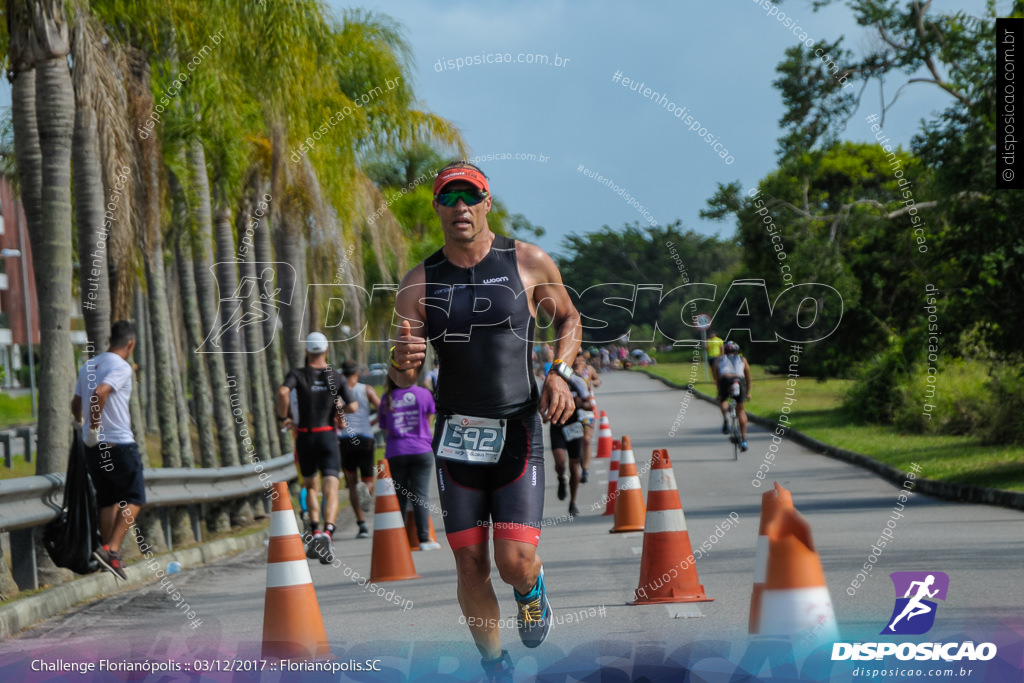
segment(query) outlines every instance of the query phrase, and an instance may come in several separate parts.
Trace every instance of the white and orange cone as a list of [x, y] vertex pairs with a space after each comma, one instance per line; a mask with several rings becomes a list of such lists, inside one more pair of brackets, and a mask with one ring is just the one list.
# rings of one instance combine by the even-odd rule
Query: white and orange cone
[[648, 504], [641, 562], [639, 585], [635, 593], [636, 599], [632, 604], [681, 603], [711, 601], [700, 583], [674, 473], [666, 449], [654, 450], [649, 484]]
[[819, 555], [814, 547], [809, 522], [793, 508], [779, 507], [766, 529], [769, 545], [765, 587], [762, 595], [759, 634], [765, 636], [801, 636], [804, 643], [810, 647], [823, 642], [836, 640], [839, 635], [831, 600]]
[[762, 496], [762, 506], [755, 558], [755, 569], [748, 627], [751, 634], [757, 634], [760, 622], [762, 594], [764, 590], [767, 574], [769, 541], [766, 528], [780, 508], [794, 508], [791, 493], [776, 482], [773, 489], [765, 492]]
[[634, 531], [640, 531], [644, 530], [645, 507], [643, 499], [643, 495], [629, 436], [622, 437], [616, 496], [613, 527], [609, 532], [614, 533]]
[[614, 515], [615, 507], [615, 502], [621, 453], [621, 442], [616, 439], [613, 443], [609, 473], [609, 477], [606, 498], [606, 509], [602, 516]]
[[610, 458], [611, 456], [613, 438], [609, 420], [606, 412], [603, 409], [600, 413], [598, 440], [597, 458]]
[[370, 580], [376, 582], [391, 581], [420, 578], [416, 571], [413, 563], [409, 541], [388, 464], [386, 460], [379, 465], [375, 496], [374, 528], [370, 575]]
[[319, 659], [331, 655], [323, 621], [289, 494], [287, 483], [278, 482], [273, 485], [277, 496], [272, 503], [268, 557], [262, 652], [264, 658], [299, 660]]

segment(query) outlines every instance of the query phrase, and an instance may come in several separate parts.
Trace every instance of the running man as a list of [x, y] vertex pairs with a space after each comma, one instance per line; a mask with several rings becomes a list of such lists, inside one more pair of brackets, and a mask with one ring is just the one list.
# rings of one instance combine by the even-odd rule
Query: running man
[[[343, 376], [328, 366], [326, 359], [328, 344], [326, 336], [319, 332], [311, 332], [306, 339], [306, 363], [304, 367], [291, 369], [278, 391], [276, 407], [280, 426], [292, 429], [290, 401], [291, 390], [295, 389], [300, 426], [296, 427], [295, 449], [303, 484], [307, 491], [307, 504], [312, 535], [306, 549], [307, 558], [319, 557], [321, 564], [333, 563], [333, 536], [338, 509], [338, 487], [340, 463], [336, 427], [344, 427], [344, 412], [353, 413], [359, 408]], [[321, 514], [316, 475], [319, 470], [323, 484], [325, 503], [325, 525], [323, 533], [319, 528]]]
[[[931, 607], [921, 602], [923, 598], [928, 597], [929, 598], [934, 597], [939, 591], [939, 587], [932, 591], [927, 590], [935, 583], [935, 576], [929, 574], [924, 581], [917, 581], [911, 582], [903, 598], [911, 597], [904, 609], [896, 619], [889, 625], [888, 630], [893, 631], [896, 624], [905, 617], [908, 621], [915, 616], [928, 613], [932, 611]], [[918, 587], [917, 592], [912, 598], [910, 595], [916, 585]]]
[[[539, 647], [550, 629], [552, 613], [547, 597], [541, 560], [537, 553], [543, 509], [544, 475], [541, 419], [562, 425], [576, 408], [567, 383], [580, 342], [580, 317], [571, 302], [554, 261], [541, 248], [492, 233], [486, 220], [492, 204], [487, 177], [473, 164], [458, 162], [443, 168], [434, 182], [434, 207], [444, 230], [445, 245], [408, 273], [402, 280], [395, 307], [402, 325], [391, 355], [390, 377], [400, 388], [413, 385], [423, 363], [428, 339], [441, 363], [436, 402], [438, 410], [432, 445], [446, 532], [456, 560], [459, 602], [490, 681], [511, 681], [513, 666], [507, 650], [502, 649], [499, 630], [500, 609], [490, 578], [489, 526], [494, 526], [494, 561], [504, 582], [512, 586], [519, 610], [519, 634], [526, 647]], [[538, 393], [531, 367], [531, 347], [538, 305], [552, 318], [557, 344], [556, 358]]]
[[[581, 452], [581, 471], [579, 483], [587, 483], [589, 478], [589, 466], [591, 458], [591, 449], [594, 419], [593, 406], [594, 388], [600, 385], [600, 380], [594, 367], [588, 363], [584, 357], [577, 355], [574, 364], [574, 372], [586, 382], [588, 393], [588, 400], [585, 407], [580, 407], [576, 414], [583, 427], [583, 436]], [[571, 498], [575, 500], [575, 494]]]
[[369, 533], [365, 520], [365, 513], [369, 512], [373, 497], [376, 477], [375, 464], [376, 447], [370, 411], [379, 411], [380, 400], [373, 388], [358, 381], [358, 364], [346, 360], [341, 366], [349, 391], [359, 407], [346, 417], [347, 427], [338, 430], [339, 445], [342, 469], [349, 494], [349, 499], [356, 516], [358, 530], [356, 538], [367, 538]]
[[739, 380], [739, 392], [735, 397], [737, 404], [737, 418], [739, 423], [741, 438], [740, 449], [744, 452], [748, 450], [746, 438], [748, 420], [745, 410], [745, 403], [750, 400], [751, 375], [748, 361], [741, 355], [739, 345], [731, 341], [724, 344], [724, 352], [717, 357], [716, 372], [718, 391], [718, 398], [723, 417], [722, 433], [727, 435], [729, 430], [728, 419], [728, 402], [731, 395], [731, 390], [734, 380]]
[[[568, 459], [569, 473], [568, 481], [569, 505], [568, 512], [571, 517], [579, 514], [579, 509], [576, 503], [578, 485], [585, 482], [581, 475], [587, 471], [582, 466], [587, 431], [579, 413], [590, 410], [590, 391], [585, 380], [578, 374], [573, 374], [568, 381], [576, 409], [568, 420], [563, 424], [551, 423], [549, 430], [550, 441], [555, 463], [555, 468], [558, 479], [557, 495], [559, 500], [566, 500], [566, 467]], [[582, 357], [577, 356], [576, 363], [578, 368]]]
[[83, 406], [87, 406], [82, 432], [88, 471], [95, 487], [97, 504], [100, 509], [100, 532], [103, 546], [92, 553], [101, 565], [119, 579], [127, 580], [119, 551], [121, 542], [146, 500], [141, 458], [131, 429], [130, 408], [133, 368], [127, 361], [136, 346], [136, 327], [130, 322], [122, 319], [112, 325], [108, 351], [86, 361], [79, 374], [71, 409], [75, 422], [83, 422]]

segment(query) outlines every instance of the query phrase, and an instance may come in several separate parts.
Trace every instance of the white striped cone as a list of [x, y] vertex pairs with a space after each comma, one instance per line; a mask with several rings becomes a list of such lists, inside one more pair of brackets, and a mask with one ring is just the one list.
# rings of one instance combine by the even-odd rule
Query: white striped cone
[[609, 420], [606, 412], [602, 410], [600, 413], [600, 418], [599, 425], [597, 458], [610, 458], [611, 456], [613, 438]]
[[751, 634], [757, 634], [760, 622], [762, 596], [767, 576], [769, 540], [767, 534], [767, 527], [779, 509], [784, 507], [793, 508], [792, 494], [775, 481], [774, 488], [762, 494], [762, 508], [756, 549], [754, 582], [752, 592], [748, 629]]
[[262, 652], [264, 657], [296, 660], [320, 658], [330, 654], [326, 633], [294, 514], [286, 482], [274, 483], [274, 490], [277, 495], [273, 502], [271, 516]]
[[614, 533], [632, 531], [640, 531], [644, 529], [645, 508], [643, 499], [643, 495], [629, 436], [623, 436], [622, 440], [617, 484], [613, 527], [610, 531]]
[[385, 460], [378, 469], [375, 506], [373, 542], [371, 562], [370, 580], [377, 582], [420, 578], [414, 567], [410, 545], [387, 461]]
[[606, 509], [602, 516], [614, 515], [615, 504], [621, 452], [621, 444], [619, 440], [613, 440], [613, 446], [610, 465], [608, 485], [606, 499]]
[[639, 583], [634, 604], [711, 601], [700, 584], [684, 515], [673, 470], [666, 449], [654, 450], [649, 482], [648, 503]]
[[769, 542], [768, 561], [765, 586], [762, 596], [759, 635], [799, 637], [804, 651], [824, 642], [835, 641], [839, 636], [831, 600], [820, 559], [814, 546], [809, 523], [793, 508], [779, 507], [766, 529]]

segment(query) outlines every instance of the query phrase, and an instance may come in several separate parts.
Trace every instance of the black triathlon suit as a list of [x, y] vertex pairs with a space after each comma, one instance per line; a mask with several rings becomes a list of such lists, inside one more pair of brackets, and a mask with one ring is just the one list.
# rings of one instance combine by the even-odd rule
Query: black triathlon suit
[[[467, 269], [451, 264], [440, 249], [424, 261], [426, 290], [425, 307], [427, 328], [424, 336], [430, 340], [441, 366], [436, 385], [437, 416], [433, 441], [439, 493], [448, 540], [453, 550], [488, 541], [488, 521], [494, 528], [494, 537], [538, 544], [543, 511], [544, 477], [541, 420], [537, 411], [539, 395], [532, 373], [531, 352], [535, 321], [518, 271], [515, 240], [497, 234], [489, 252], [479, 264]], [[505, 443], [496, 464], [479, 464], [437, 456], [445, 424], [454, 415], [505, 420]]]
[[299, 418], [295, 445], [300, 472], [304, 478], [314, 477], [318, 471], [324, 476], [339, 477], [340, 459], [338, 442], [333, 424], [336, 413], [335, 403], [338, 396], [344, 406], [354, 400], [343, 375], [337, 369], [304, 367], [290, 370], [284, 381], [284, 386], [296, 390]]

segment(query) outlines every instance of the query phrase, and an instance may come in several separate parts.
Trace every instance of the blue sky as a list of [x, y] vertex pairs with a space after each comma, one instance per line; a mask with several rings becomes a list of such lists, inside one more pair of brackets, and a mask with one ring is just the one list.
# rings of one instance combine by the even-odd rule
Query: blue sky
[[[401, 21], [416, 58], [416, 91], [424, 107], [458, 124], [474, 154], [544, 154], [548, 161], [503, 160], [480, 163], [492, 181], [492, 189], [509, 207], [548, 229], [540, 245], [556, 252], [563, 236], [645, 219], [611, 189], [576, 171], [580, 164], [626, 188], [660, 225], [682, 218], [684, 226], [705, 234], [732, 235], [734, 225], [701, 220], [697, 215], [718, 184], [738, 180], [748, 189], [773, 168], [782, 106], [778, 92], [770, 86], [785, 49], [798, 39], [753, 0], [617, 2], [609, 0], [481, 3], [466, 1], [382, 0], [361, 5]], [[872, 44], [870, 34], [857, 26], [845, 4], [815, 14], [806, 0], [788, 0], [779, 9], [798, 20], [812, 38], [831, 40], [844, 33], [846, 47], [860, 54]], [[907, 88], [887, 116], [886, 131], [891, 140], [907, 146], [921, 119], [945, 107], [951, 98], [936, 87], [922, 84]], [[695, 115], [735, 159], [727, 166], [714, 150], [665, 109], [612, 81], [614, 71], [641, 81]], [[438, 60], [497, 53], [557, 55], [571, 60], [562, 68], [532, 64], [480, 64], [458, 70], [437, 70]], [[877, 87], [869, 87], [846, 134], [851, 140], [867, 141], [871, 132], [862, 117], [879, 109]], [[979, 15], [985, 9], [982, 0], [935, 1], [934, 10], [962, 9]], [[887, 98], [895, 92], [895, 83], [886, 87]]]
[[[389, 15], [402, 24], [415, 58], [415, 89], [423, 107], [458, 124], [474, 155], [534, 154], [538, 160], [496, 160], [479, 162], [492, 181], [492, 191], [510, 207], [548, 230], [540, 245], [556, 252], [564, 236], [646, 219], [613, 190], [577, 171], [580, 165], [611, 180], [630, 193], [659, 225], [682, 219], [684, 227], [706, 234], [732, 235], [734, 225], [701, 220], [698, 215], [718, 184], [738, 180], [748, 189], [773, 168], [782, 106], [778, 92], [771, 87], [777, 64], [797, 38], [754, 0], [665, 0], [624, 3], [607, 0], [504, 1], [485, 4], [468, 0], [382, 0], [355, 5]], [[844, 4], [814, 14], [809, 0], [787, 0], [779, 8], [802, 25], [812, 39], [833, 39], [842, 33], [847, 48], [861, 54], [873, 43], [871, 34], [857, 26]], [[945, 107], [951, 98], [934, 86], [922, 84], [908, 87], [887, 116], [886, 133], [891, 140], [906, 146], [923, 118]], [[728, 166], [701, 137], [664, 108], [611, 80], [616, 71], [659, 92], [700, 121], [734, 159]], [[523, 63], [481, 64], [459, 69], [438, 69], [438, 61], [496, 54], [543, 54], [569, 61], [561, 67]], [[861, 109], [848, 125], [848, 139], [869, 141], [870, 130], [862, 117], [880, 110], [877, 87], [866, 90]], [[934, 11], [961, 9], [977, 15], [984, 11], [984, 0], [935, 0]], [[10, 106], [9, 84], [0, 80], [0, 106]], [[328, 0], [338, 12], [353, 4]], [[998, 0], [998, 9], [1007, 11], [1010, 0]], [[899, 84], [892, 82], [885, 91], [890, 98]]]

